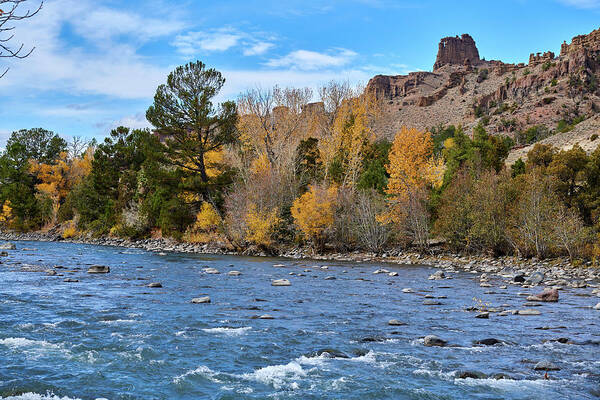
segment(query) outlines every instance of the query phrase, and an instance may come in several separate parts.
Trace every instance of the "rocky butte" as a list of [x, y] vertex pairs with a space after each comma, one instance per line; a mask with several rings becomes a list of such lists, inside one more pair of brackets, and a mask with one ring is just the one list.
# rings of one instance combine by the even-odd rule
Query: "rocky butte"
[[[574, 37], [570, 44], [563, 42], [558, 58], [552, 51], [536, 52], [523, 56], [529, 63], [512, 64], [481, 57], [474, 39], [468, 34], [444, 38], [439, 42], [436, 60], [432, 70], [393, 76], [377, 75], [370, 80], [367, 86], [368, 91], [384, 102], [384, 119], [378, 128], [391, 136], [403, 125], [426, 129], [441, 125], [462, 125], [469, 134], [478, 123], [484, 124], [487, 131], [493, 134], [504, 134], [518, 139], [528, 129], [533, 127], [547, 130], [550, 137], [545, 139], [561, 147], [570, 147], [576, 142], [587, 150], [594, 148], [600, 143], [593, 143], [592, 135], [599, 133], [600, 94], [598, 84], [600, 80], [600, 28], [588, 34]], [[570, 129], [558, 129], [560, 123], [561, 128], [566, 125]]]

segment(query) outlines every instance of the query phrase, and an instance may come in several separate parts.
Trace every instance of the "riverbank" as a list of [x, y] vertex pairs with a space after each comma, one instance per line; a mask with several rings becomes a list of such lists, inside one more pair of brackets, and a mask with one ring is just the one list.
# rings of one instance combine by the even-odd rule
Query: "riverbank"
[[[593, 266], [589, 263], [575, 266], [566, 258], [555, 258], [542, 260], [521, 258], [512, 256], [494, 257], [479, 255], [463, 255], [451, 253], [438, 248], [434, 249], [428, 254], [411, 251], [392, 250], [380, 255], [361, 252], [315, 254], [308, 248], [294, 248], [272, 256], [294, 259], [308, 259], [326, 261], [380, 262], [384, 263], [434, 266], [445, 272], [463, 271], [480, 274], [481, 284], [484, 288], [489, 277], [493, 275], [505, 279], [506, 283], [521, 285], [525, 287], [543, 285], [560, 289], [564, 287], [579, 288], [600, 288], [600, 268]], [[261, 256], [270, 256], [262, 252], [249, 250], [237, 252], [215, 244], [202, 244], [184, 243], [169, 239], [154, 239], [132, 240], [106, 237], [96, 238], [91, 237], [66, 239], [59, 235], [41, 232], [20, 233], [10, 232], [0, 232], [0, 240], [9, 241], [28, 241], [61, 242], [133, 248], [159, 253], [175, 252], [180, 253]], [[525, 277], [522, 282], [520, 277]]]

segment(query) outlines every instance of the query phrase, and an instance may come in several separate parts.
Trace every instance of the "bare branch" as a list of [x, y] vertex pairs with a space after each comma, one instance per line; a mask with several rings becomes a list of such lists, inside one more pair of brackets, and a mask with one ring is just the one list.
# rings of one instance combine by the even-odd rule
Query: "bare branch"
[[[33, 17], [42, 9], [43, 1], [36, 7], [32, 9], [28, 7], [25, 11], [23, 7], [28, 0], [0, 0], [0, 58], [13, 58], [22, 59], [30, 56], [36, 47], [33, 47], [25, 52], [24, 47], [26, 46], [22, 43], [14, 46], [10, 44], [14, 37], [14, 34], [5, 35], [8, 32], [12, 31], [16, 28], [12, 23], [16, 21], [21, 21]], [[8, 67], [0, 76], [1, 79], [7, 73]]]

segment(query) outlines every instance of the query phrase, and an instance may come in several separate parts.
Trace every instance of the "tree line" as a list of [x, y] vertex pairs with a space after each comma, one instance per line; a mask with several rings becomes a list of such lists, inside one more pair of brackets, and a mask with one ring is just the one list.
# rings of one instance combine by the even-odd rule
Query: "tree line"
[[378, 253], [397, 247], [426, 250], [433, 239], [458, 252], [516, 254], [527, 257], [569, 256], [572, 260], [597, 256], [600, 209], [600, 147], [589, 156], [578, 145], [567, 151], [539, 144], [522, 160], [507, 168], [504, 162], [514, 142], [508, 137], [487, 134], [484, 125], [477, 125], [470, 136], [459, 126], [439, 126], [423, 131], [403, 126], [391, 139], [382, 134], [383, 106], [372, 94], [343, 82], [331, 82], [315, 91], [305, 88], [252, 89], [234, 101], [214, 102], [225, 82], [222, 74], [198, 61], [176, 68], [159, 88], [145, 116], [154, 128], [143, 130], [118, 127], [101, 143], [86, 143], [77, 138], [69, 143], [55, 133], [39, 128], [14, 132], [0, 155], [0, 227], [21, 231], [59, 229], [65, 239], [80, 235], [107, 235], [130, 238], [169, 237], [194, 243], [209, 243], [240, 250], [253, 249], [275, 253], [296, 246], [309, 246], [317, 252], [359, 250]]

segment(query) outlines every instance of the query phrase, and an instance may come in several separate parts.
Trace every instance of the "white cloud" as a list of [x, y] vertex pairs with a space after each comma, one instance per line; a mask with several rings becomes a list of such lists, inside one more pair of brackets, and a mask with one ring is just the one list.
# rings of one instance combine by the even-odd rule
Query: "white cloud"
[[558, 0], [562, 3], [566, 5], [571, 6], [578, 8], [585, 9], [599, 8], [600, 6], [600, 0]]
[[252, 56], [261, 55], [265, 53], [269, 50], [274, 47], [274, 43], [260, 41], [253, 44], [248, 48], [245, 49], [243, 53], [246, 56]]
[[229, 29], [221, 29], [213, 32], [190, 32], [179, 35], [174, 40], [173, 45], [177, 48], [178, 52], [186, 56], [191, 56], [203, 52], [223, 52], [237, 45], [242, 38], [244, 36]]
[[269, 60], [265, 65], [278, 68], [282, 67], [303, 70], [313, 70], [336, 67], [341, 67], [349, 63], [358, 54], [348, 49], [336, 49], [327, 53], [322, 53], [306, 50], [295, 50], [283, 57]]
[[150, 128], [151, 124], [147, 121], [144, 113], [136, 113], [135, 115], [131, 115], [123, 117], [116, 121], [111, 124], [111, 129], [118, 128], [116, 127], [123, 126], [128, 127], [132, 129], [139, 129]]
[[[0, 87], [5, 96], [18, 96], [28, 89], [39, 95], [39, 90], [58, 91], [72, 95], [91, 94], [111, 96], [118, 98], [131, 99], [147, 98], [152, 96], [157, 85], [164, 81], [171, 67], [161, 67], [152, 64], [137, 52], [138, 46], [154, 38], [172, 33], [184, 25], [166, 16], [161, 20], [99, 7], [91, 0], [56, 0], [46, 2], [41, 12], [22, 26], [17, 26], [18, 41], [37, 47], [32, 55], [25, 60], [9, 60], [10, 71], [0, 82]], [[69, 26], [87, 42], [78, 46], [68, 43], [62, 36], [64, 27]], [[127, 40], [120, 40], [123, 35], [132, 36]]]

